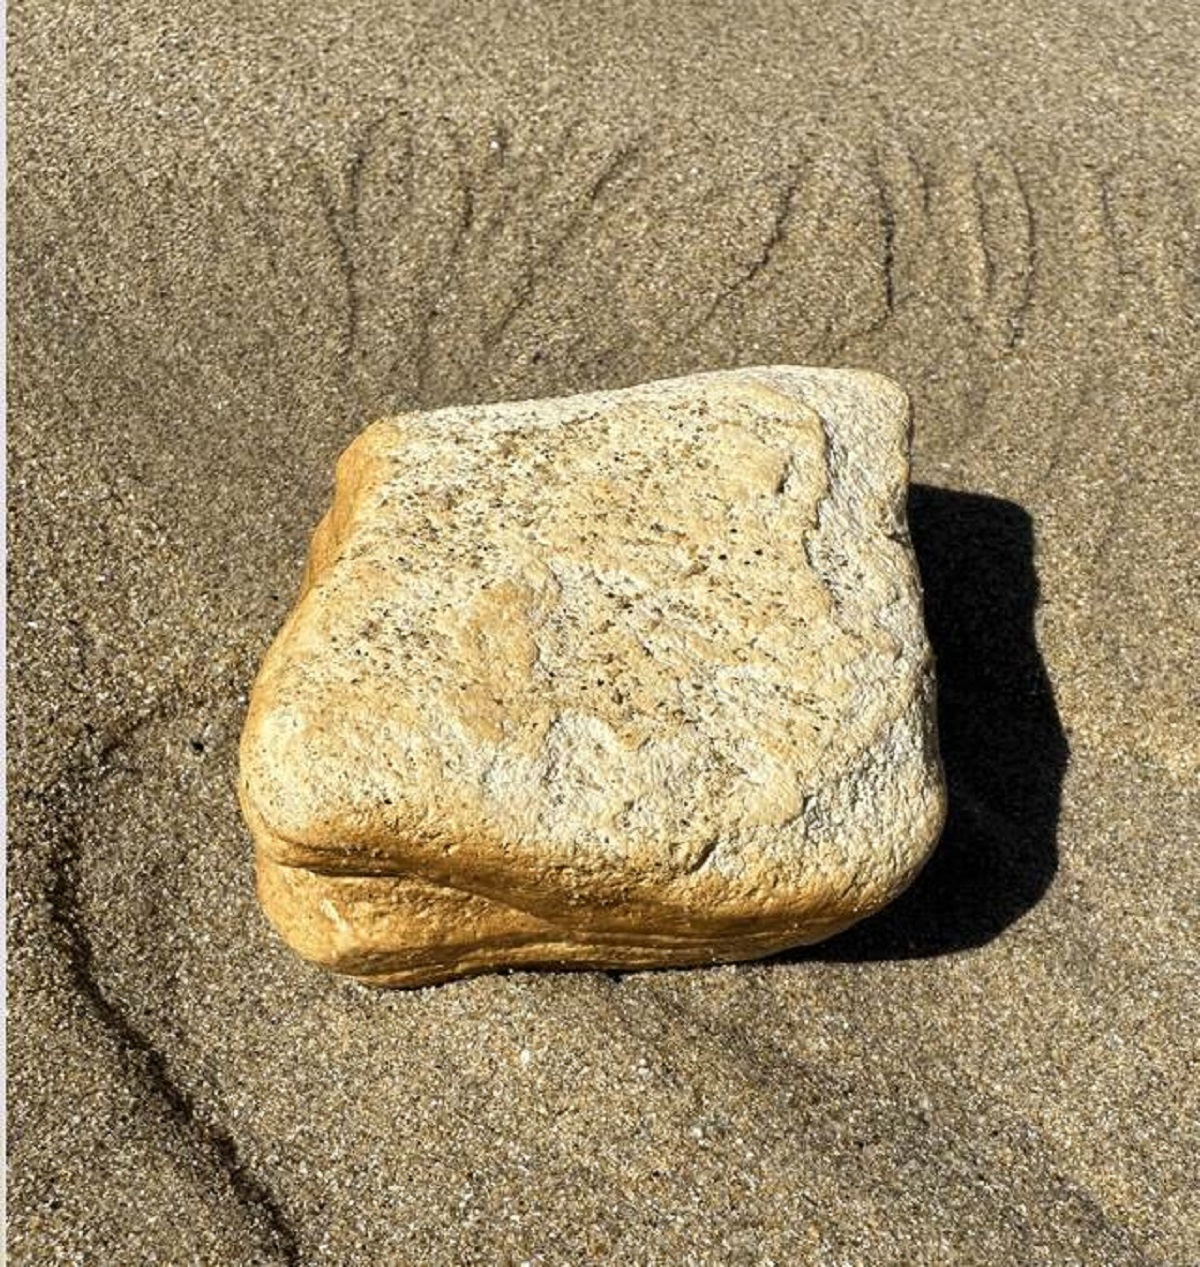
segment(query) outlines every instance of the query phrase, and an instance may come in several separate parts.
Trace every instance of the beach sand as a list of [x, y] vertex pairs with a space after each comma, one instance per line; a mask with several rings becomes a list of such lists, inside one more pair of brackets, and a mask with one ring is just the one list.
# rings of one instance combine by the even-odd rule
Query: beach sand
[[[1200, 229], [1200, 11], [1193, 4], [783, 5], [212, 4], [13, 5], [9, 15], [9, 1252], [13, 1262], [644, 1263], [1191, 1263], [1200, 1259], [1194, 1164], [1200, 1151], [1197, 726]], [[916, 413], [912, 518], [938, 664], [951, 819], [935, 861], [896, 907], [830, 943], [764, 964], [657, 974], [502, 974], [412, 993], [375, 993], [305, 966], [269, 931], [253, 896], [250, 842], [235, 805], [236, 747], [252, 675], [298, 588], [308, 534], [329, 501], [334, 458], [368, 420], [407, 409], [611, 387], [703, 369], [774, 362], [870, 366], [908, 387]]]

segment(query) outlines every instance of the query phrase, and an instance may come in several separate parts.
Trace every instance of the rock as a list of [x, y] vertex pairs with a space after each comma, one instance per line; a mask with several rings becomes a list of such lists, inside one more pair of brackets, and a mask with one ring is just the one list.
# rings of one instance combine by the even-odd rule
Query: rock
[[510, 965], [632, 967], [752, 958], [825, 937], [878, 909], [909, 884], [934, 846], [944, 818], [944, 786], [936, 744], [932, 656], [923, 629], [919, 580], [905, 525], [909, 435], [908, 401], [897, 385], [871, 372], [774, 367], [721, 372], [564, 399], [455, 408], [376, 422], [340, 458], [334, 504], [314, 533], [303, 593], [260, 669], [242, 739], [240, 797], [257, 846], [259, 898], [282, 935], [306, 958], [374, 983], [413, 985]]

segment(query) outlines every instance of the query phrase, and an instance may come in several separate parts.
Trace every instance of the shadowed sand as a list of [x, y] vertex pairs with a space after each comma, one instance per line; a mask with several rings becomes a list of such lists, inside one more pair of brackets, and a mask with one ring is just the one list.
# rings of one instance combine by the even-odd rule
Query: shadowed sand
[[[1197, 1146], [1197, 706], [1198, 224], [1197, 19], [1191, 5], [817, 6], [572, 6], [222, 5], [16, 8], [10, 15], [9, 1251], [14, 1262], [1191, 1262], [1200, 1257], [1193, 1174]], [[583, 391], [718, 367], [771, 363], [867, 365], [906, 385], [917, 412], [911, 519], [941, 676], [940, 724], [952, 806], [940, 853], [896, 906], [829, 943], [758, 965], [650, 973], [493, 975], [411, 994], [372, 993], [304, 966], [262, 920], [234, 792], [237, 741], [252, 673], [291, 602], [338, 453], [370, 418], [415, 407]]]

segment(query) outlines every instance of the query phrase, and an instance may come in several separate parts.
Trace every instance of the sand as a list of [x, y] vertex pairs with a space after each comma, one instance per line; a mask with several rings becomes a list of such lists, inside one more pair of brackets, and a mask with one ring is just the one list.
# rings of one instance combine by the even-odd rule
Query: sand
[[[10, 14], [9, 1252], [13, 1262], [573, 1263], [1196, 1262], [1200, 1252], [1193, 1166], [1200, 1146], [1197, 735], [1200, 238], [1200, 15], [1190, 3], [793, 6], [255, 5], [14, 5]], [[940, 713], [952, 808], [943, 845], [916, 887], [884, 915], [819, 948], [758, 965], [631, 975], [512, 973], [414, 993], [371, 993], [303, 965], [270, 932], [253, 899], [250, 842], [234, 803], [236, 745], [251, 678], [298, 585], [308, 535], [328, 500], [335, 456], [368, 419], [417, 407], [588, 390], [717, 367], [770, 362], [869, 366], [904, 382], [916, 403], [914, 528], [943, 686]]]

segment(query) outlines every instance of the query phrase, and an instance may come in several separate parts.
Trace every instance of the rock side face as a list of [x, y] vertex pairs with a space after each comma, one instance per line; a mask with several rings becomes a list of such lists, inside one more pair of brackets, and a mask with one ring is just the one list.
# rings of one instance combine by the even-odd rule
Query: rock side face
[[919, 580], [905, 524], [910, 414], [905, 394], [885, 377], [858, 371], [772, 367], [720, 372], [563, 399], [454, 408], [384, 420], [364, 430], [339, 460], [334, 504], [315, 532], [302, 594], [260, 669], [241, 743], [240, 801], [256, 842], [259, 896], [270, 919], [300, 955], [375, 984], [420, 985], [470, 972], [518, 965], [636, 967], [752, 958], [831, 935], [882, 906], [909, 883], [937, 842], [946, 800], [936, 741], [932, 660], [922, 622]]

